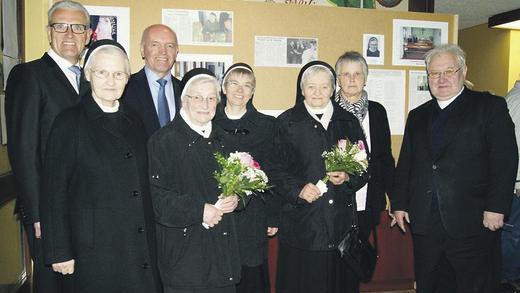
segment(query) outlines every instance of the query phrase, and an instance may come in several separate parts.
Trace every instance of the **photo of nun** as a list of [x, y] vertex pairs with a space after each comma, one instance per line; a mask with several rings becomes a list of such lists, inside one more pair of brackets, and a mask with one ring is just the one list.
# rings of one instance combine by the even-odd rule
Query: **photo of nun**
[[347, 230], [351, 229], [352, 205], [356, 191], [366, 183], [368, 175], [356, 176], [342, 172], [329, 172], [328, 191], [322, 194], [315, 184], [327, 174], [322, 153], [331, 149], [341, 139], [347, 138], [351, 141], [365, 140], [363, 132], [357, 118], [331, 101], [334, 95], [335, 75], [333, 68], [327, 63], [320, 61], [314, 61], [305, 65], [301, 70], [297, 80], [296, 103], [294, 107], [281, 114], [277, 119], [275, 134], [275, 148], [276, 160], [284, 176], [275, 176], [273, 183], [277, 191], [284, 199], [281, 216], [279, 235], [280, 240], [276, 289], [276, 293], [314, 293], [319, 292], [336, 293], [355, 292], [350, 290], [348, 285], [354, 277], [347, 264], [341, 259], [337, 246]]

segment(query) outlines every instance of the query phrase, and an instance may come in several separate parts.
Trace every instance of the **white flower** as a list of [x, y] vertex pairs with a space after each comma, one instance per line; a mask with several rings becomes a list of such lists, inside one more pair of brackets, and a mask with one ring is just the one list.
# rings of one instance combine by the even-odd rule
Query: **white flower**
[[364, 150], [360, 150], [360, 151], [354, 154], [354, 159], [358, 162], [359, 162], [363, 161], [367, 159], [367, 155], [365, 151]]

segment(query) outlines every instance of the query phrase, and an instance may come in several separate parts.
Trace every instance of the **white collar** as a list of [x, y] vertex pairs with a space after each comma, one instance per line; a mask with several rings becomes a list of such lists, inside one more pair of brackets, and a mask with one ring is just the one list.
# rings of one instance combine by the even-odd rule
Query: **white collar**
[[190, 128], [205, 138], [207, 138], [210, 136], [212, 129], [212, 121], [210, 121], [206, 124], [202, 126], [199, 126], [192, 123], [187, 114], [184, 108], [181, 108], [179, 112], [184, 121], [187, 123]]
[[228, 119], [233, 120], [238, 120], [240, 119], [246, 114], [247, 110], [245, 107], [242, 113], [233, 115], [234, 114], [229, 114], [226, 109], [228, 108], [226, 107], [224, 107], [224, 112]]
[[50, 47], [47, 53], [58, 65], [63, 71], [70, 69], [68, 68], [74, 65], [79, 66], [79, 61], [75, 64], [70, 63], [68, 60], [60, 56], [51, 48]]
[[108, 113], [114, 113], [118, 111], [120, 105], [118, 100], [115, 101], [115, 105], [112, 107], [103, 105], [98, 99], [94, 98], [95, 102], [96, 102], [103, 112]]
[[448, 106], [461, 94], [464, 89], [464, 87], [462, 87], [462, 89], [453, 97], [447, 100], [439, 101], [438, 99], [437, 102], [438, 104], [441, 109], [445, 109]]
[[[327, 104], [324, 108], [320, 109], [315, 109], [310, 107], [305, 100], [303, 101], [308, 113], [326, 129], [328, 128], [328, 124], [329, 124], [332, 117], [333, 111], [334, 109], [331, 101], [329, 100]], [[317, 114], [323, 114], [321, 118], [318, 118]]]

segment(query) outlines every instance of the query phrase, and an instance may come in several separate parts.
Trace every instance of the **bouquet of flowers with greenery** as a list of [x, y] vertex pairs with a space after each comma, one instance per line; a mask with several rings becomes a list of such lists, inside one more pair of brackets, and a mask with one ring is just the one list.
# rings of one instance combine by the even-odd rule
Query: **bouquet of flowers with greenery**
[[264, 171], [260, 170], [260, 166], [248, 152], [235, 152], [230, 154], [228, 158], [225, 158], [221, 153], [215, 153], [215, 158], [220, 168], [220, 170], [214, 172], [214, 177], [217, 181], [218, 185], [223, 197], [237, 195], [244, 205], [246, 204], [245, 198], [256, 192], [262, 192], [270, 187], [268, 184], [268, 179]]
[[[363, 141], [360, 140], [354, 144], [347, 139], [342, 139], [329, 151], [322, 152], [322, 156], [325, 160], [325, 164], [326, 172], [342, 171], [352, 175], [358, 175], [366, 172], [368, 165], [368, 160], [366, 150]], [[323, 193], [326, 192], [326, 183], [328, 180], [328, 174], [323, 179], [318, 182], [317, 186]]]

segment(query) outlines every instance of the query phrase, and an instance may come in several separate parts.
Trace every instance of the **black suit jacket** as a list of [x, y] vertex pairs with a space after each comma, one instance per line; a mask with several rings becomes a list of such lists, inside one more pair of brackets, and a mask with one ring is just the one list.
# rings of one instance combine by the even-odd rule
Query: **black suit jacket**
[[368, 110], [369, 111], [370, 139], [371, 143], [370, 147], [369, 170], [370, 178], [368, 182], [367, 201], [367, 205], [370, 209], [374, 224], [379, 222], [379, 213], [386, 208], [386, 200], [385, 193], [391, 194], [393, 192], [395, 165], [395, 161], [392, 155], [391, 146], [391, 135], [386, 110], [381, 104], [370, 100]]
[[[160, 125], [150, 89], [144, 68], [132, 75], [126, 87], [123, 97], [123, 99], [128, 106], [138, 113], [144, 124], [147, 135], [149, 138], [156, 130], [160, 129]], [[181, 109], [181, 101], [180, 96], [181, 94], [180, 81], [176, 78], [172, 76], [172, 81], [175, 98], [176, 113]], [[173, 120], [173, 115], [170, 120]]]
[[[40, 59], [15, 66], [9, 74], [6, 90], [6, 115], [8, 142], [8, 154], [15, 180], [17, 192], [17, 205], [15, 211], [19, 213], [24, 224], [30, 224], [39, 221], [39, 204], [41, 177], [41, 171], [47, 139], [54, 119], [61, 111], [78, 103], [80, 98], [65, 75], [51, 57], [46, 52]], [[80, 88], [81, 93], [89, 90], [83, 79]]]
[[487, 93], [482, 93], [465, 89], [453, 103], [459, 103], [450, 113], [446, 122], [443, 143], [437, 156], [433, 156], [431, 136], [433, 111], [436, 101], [432, 100], [415, 109], [409, 113], [399, 159], [396, 171], [396, 183], [392, 201], [393, 210], [403, 210], [409, 213], [413, 234], [427, 234], [433, 192], [437, 190], [439, 208], [442, 222], [448, 234], [455, 237], [465, 237], [477, 234], [483, 229], [482, 221], [484, 210], [507, 215], [510, 209], [518, 159], [513, 123], [509, 115], [504, 99]]

